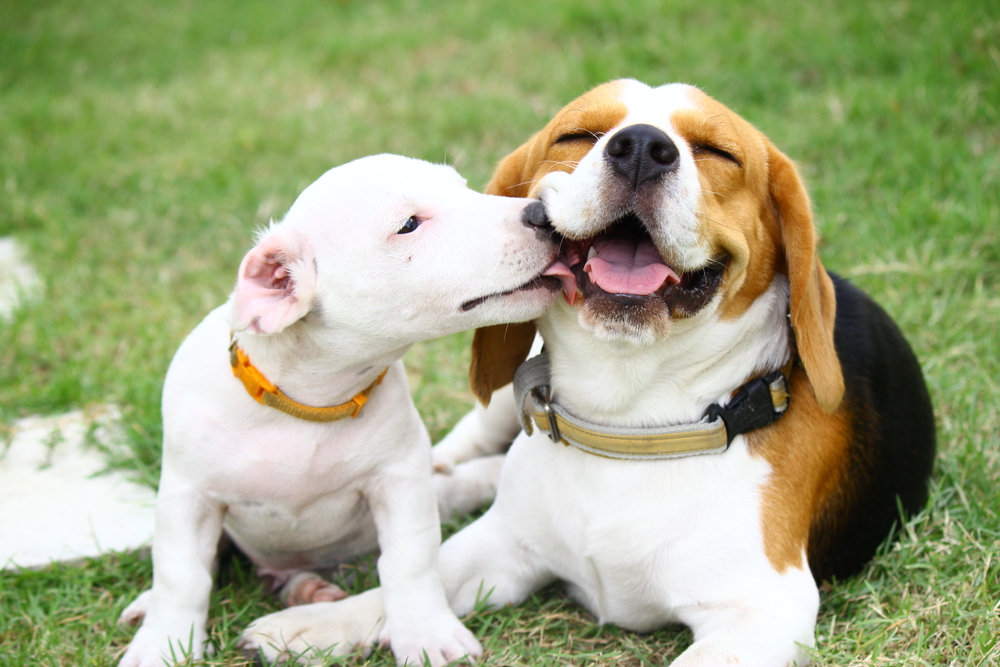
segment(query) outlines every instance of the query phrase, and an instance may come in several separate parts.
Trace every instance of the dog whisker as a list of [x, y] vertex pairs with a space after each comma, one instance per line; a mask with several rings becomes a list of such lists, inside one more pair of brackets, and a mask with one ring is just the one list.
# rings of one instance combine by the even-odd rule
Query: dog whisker
[[703, 216], [704, 219], [714, 224], [724, 228], [736, 231], [739, 231], [737, 227], [730, 225], [728, 225], [720, 221], [713, 218], [707, 216]]
[[505, 191], [512, 190], [518, 188], [522, 186], [536, 183], [540, 179], [533, 179], [524, 181], [507, 186], [502, 189]]

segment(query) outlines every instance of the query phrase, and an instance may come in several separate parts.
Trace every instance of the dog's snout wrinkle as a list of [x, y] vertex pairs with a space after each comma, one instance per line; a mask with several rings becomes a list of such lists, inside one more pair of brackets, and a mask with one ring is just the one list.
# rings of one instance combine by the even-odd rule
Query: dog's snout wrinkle
[[638, 189], [641, 185], [676, 169], [679, 162], [679, 150], [671, 138], [660, 129], [648, 124], [637, 124], [626, 127], [614, 135], [605, 146], [604, 157], [613, 170], [629, 182], [633, 189]]

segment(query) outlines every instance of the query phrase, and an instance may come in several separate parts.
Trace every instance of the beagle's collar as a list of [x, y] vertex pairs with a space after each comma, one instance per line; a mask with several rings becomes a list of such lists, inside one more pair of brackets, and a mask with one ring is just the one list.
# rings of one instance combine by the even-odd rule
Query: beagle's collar
[[550, 367], [548, 354], [544, 352], [520, 365], [515, 375], [514, 388], [522, 427], [531, 436], [534, 426], [547, 433], [552, 441], [574, 446], [586, 452], [604, 457], [622, 459], [665, 459], [724, 452], [737, 435], [765, 426], [775, 421], [786, 411], [789, 401], [787, 378], [791, 368], [791, 361], [782, 369], [752, 380], [743, 385], [725, 407], [715, 404], [710, 405], [702, 422], [663, 427], [643, 428], [616, 428], [588, 422], [573, 415], [551, 400]]
[[248, 394], [259, 403], [276, 409], [299, 419], [315, 422], [332, 422], [348, 417], [357, 418], [374, 388], [381, 383], [388, 370], [388, 366], [374, 382], [347, 402], [339, 405], [327, 407], [314, 407], [305, 405], [290, 398], [266, 378], [250, 361], [245, 352], [238, 347], [234, 336], [229, 348], [233, 375], [241, 380]]

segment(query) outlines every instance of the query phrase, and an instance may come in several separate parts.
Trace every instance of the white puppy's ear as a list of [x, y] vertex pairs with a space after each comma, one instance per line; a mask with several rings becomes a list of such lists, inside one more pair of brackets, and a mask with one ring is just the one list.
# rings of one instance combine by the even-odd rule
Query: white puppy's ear
[[233, 326], [238, 331], [248, 330], [253, 333], [268, 335], [280, 332], [306, 315], [312, 307], [316, 291], [316, 271], [311, 250], [308, 244], [288, 234], [270, 233], [248, 252], [240, 265], [235, 293], [234, 319]]

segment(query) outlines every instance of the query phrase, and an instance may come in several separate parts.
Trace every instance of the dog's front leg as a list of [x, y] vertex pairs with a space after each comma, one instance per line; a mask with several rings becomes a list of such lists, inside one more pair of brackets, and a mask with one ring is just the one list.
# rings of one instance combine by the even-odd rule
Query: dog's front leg
[[439, 473], [450, 473], [456, 464], [476, 458], [503, 453], [521, 430], [518, 421], [512, 385], [506, 385], [493, 393], [489, 406], [485, 407], [477, 403], [473, 410], [466, 414], [456, 425], [432, 450], [435, 471]]
[[207, 634], [205, 626], [212, 583], [212, 571], [224, 515], [224, 507], [204, 495], [165, 468], [157, 497], [153, 557], [153, 586], [124, 610], [118, 622], [126, 624], [142, 623], [118, 667], [159, 667], [180, 661], [187, 655], [197, 658], [204, 656]]
[[[466, 414], [456, 425], [432, 450], [435, 472], [449, 473], [456, 464], [476, 458], [505, 452], [521, 430], [518, 418], [518, 411], [512, 385], [508, 384], [499, 388], [492, 393], [489, 405], [484, 407], [477, 402], [473, 410]], [[540, 335], [536, 335], [529, 352], [529, 358], [537, 355], [542, 351], [543, 341]]]
[[[494, 607], [520, 602], [534, 591], [553, 580], [554, 575], [504, 528], [504, 523], [491, 511], [449, 539], [440, 550], [440, 572], [451, 607], [461, 616], [471, 612], [478, 601], [487, 600]], [[324, 650], [324, 655], [339, 656], [358, 650], [366, 654], [379, 638], [402, 639], [402, 635], [393, 636], [394, 628], [387, 625], [388, 579], [383, 575], [382, 580], [386, 587], [373, 589], [337, 602], [323, 602], [286, 609], [260, 618], [250, 625], [241, 637], [240, 646], [252, 655], [260, 654], [272, 661], [308, 653], [313, 649]], [[416, 618], [409, 627], [399, 626], [415, 646], [420, 644], [420, 631], [435, 621], [428, 618]], [[416, 661], [397, 651], [396, 658], [422, 664], [422, 654]], [[424, 613], [423, 600], [408, 601], [416, 605], [418, 614]], [[473, 655], [478, 654], [479, 644], [464, 650]], [[407, 604], [397, 594], [395, 604]], [[458, 622], [449, 614], [449, 624]], [[441, 653], [437, 665], [446, 656]], [[380, 575], [384, 563], [380, 560]]]
[[[806, 649], [814, 645], [815, 624], [819, 606], [819, 592], [808, 569], [789, 568], [783, 575], [768, 574], [765, 585], [754, 591], [743, 588], [745, 594], [741, 599], [705, 601], [698, 605], [686, 606], [677, 610], [680, 620], [692, 629], [695, 641], [669, 667], [713, 667], [717, 665], [736, 664], [747, 667], [803, 667], [811, 662]], [[742, 581], [733, 581], [731, 590], [740, 590]], [[744, 572], [744, 580], [754, 576], [754, 572]]]
[[478, 656], [482, 650], [480, 644], [458, 619], [448, 605], [438, 567], [440, 532], [436, 498], [430, 478], [430, 467], [425, 450], [417, 448], [413, 456], [380, 472], [367, 497], [377, 529], [381, 554], [378, 564], [386, 620], [379, 639], [382, 645], [390, 645], [398, 663], [423, 664], [425, 657], [435, 666], [469, 655]]

